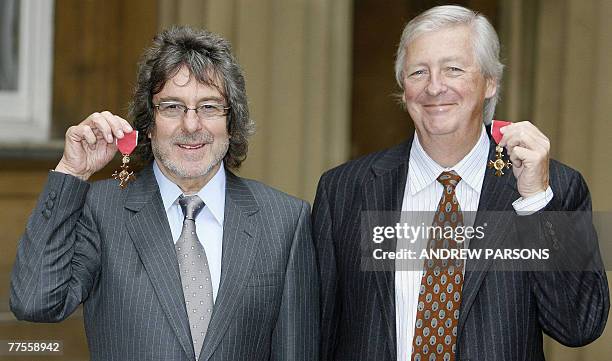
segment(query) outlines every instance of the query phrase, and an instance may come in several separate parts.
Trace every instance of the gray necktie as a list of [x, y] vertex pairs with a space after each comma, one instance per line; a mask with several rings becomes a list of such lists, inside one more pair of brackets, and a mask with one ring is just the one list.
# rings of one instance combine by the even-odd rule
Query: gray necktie
[[200, 210], [206, 205], [197, 195], [192, 196], [180, 196], [179, 203], [185, 217], [181, 234], [175, 246], [178, 260], [185, 301], [196, 358], [199, 356], [201, 349], [211, 317], [213, 305], [212, 284], [210, 272], [205, 251], [196, 234], [195, 219]]

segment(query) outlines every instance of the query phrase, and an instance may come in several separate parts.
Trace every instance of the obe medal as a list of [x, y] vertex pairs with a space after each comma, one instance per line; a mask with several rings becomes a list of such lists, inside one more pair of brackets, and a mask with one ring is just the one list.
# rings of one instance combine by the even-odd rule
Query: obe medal
[[128, 164], [130, 161], [130, 156], [136, 147], [137, 143], [138, 135], [138, 131], [133, 131], [129, 133], [125, 133], [123, 138], [116, 140], [116, 145], [118, 149], [122, 155], [122, 162], [121, 169], [115, 171], [112, 175], [113, 179], [119, 180], [119, 185], [121, 189], [125, 189], [130, 181], [135, 180], [134, 172], [129, 170]]
[[512, 123], [511, 122], [495, 120], [493, 120], [491, 127], [491, 133], [493, 138], [497, 144], [495, 150], [496, 152], [494, 160], [489, 160], [488, 164], [488, 168], [495, 168], [495, 176], [500, 177], [504, 175], [503, 169], [509, 169], [513, 164], [509, 161], [505, 161], [502, 153], [504, 149], [499, 144], [502, 138], [502, 133], [501, 135], [500, 129]]

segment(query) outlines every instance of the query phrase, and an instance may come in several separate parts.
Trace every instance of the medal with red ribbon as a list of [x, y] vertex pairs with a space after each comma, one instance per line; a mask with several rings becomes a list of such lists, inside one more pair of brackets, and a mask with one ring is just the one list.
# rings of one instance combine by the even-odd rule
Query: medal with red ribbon
[[121, 170], [116, 170], [112, 175], [113, 179], [119, 180], [119, 185], [122, 189], [126, 188], [129, 182], [135, 180], [134, 172], [129, 170], [128, 164], [130, 161], [130, 156], [136, 147], [137, 143], [138, 135], [138, 131], [133, 131], [129, 133], [125, 133], [123, 138], [116, 140], [116, 145], [118, 149], [122, 155], [122, 161]]
[[510, 122], [497, 120], [493, 120], [491, 127], [491, 134], [497, 145], [495, 151], [496, 151], [495, 160], [489, 160], [488, 164], [488, 168], [494, 168], [496, 176], [500, 177], [504, 174], [503, 170], [508, 169], [512, 166], [512, 162], [503, 160], [503, 148], [499, 144], [503, 136], [500, 129], [512, 123]]

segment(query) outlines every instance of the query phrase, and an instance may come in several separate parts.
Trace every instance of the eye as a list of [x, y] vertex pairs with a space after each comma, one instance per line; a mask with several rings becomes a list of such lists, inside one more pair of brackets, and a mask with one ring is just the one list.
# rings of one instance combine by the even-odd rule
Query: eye
[[205, 113], [216, 113], [223, 106], [221, 106], [217, 104], [211, 104], [207, 103], [199, 106], [199, 110]]
[[427, 73], [426, 70], [418, 70], [414, 71], [414, 72], [410, 74], [410, 77], [419, 77], [425, 75]]
[[447, 71], [452, 74], [458, 75], [463, 73], [464, 71], [464, 70], [458, 67], [450, 66], [451, 67], [447, 67]]
[[163, 110], [182, 110], [186, 107], [184, 105], [177, 103], [160, 103], [159, 107]]

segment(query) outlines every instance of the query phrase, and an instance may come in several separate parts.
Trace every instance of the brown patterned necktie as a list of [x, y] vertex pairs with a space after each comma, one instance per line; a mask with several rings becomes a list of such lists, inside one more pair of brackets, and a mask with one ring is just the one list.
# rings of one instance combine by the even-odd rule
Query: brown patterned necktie
[[196, 215], [204, 208], [205, 204], [196, 194], [192, 196], [180, 196], [179, 203], [184, 215], [183, 229], [175, 246], [178, 259], [184, 297], [189, 321], [196, 359], [198, 359], [212, 314], [213, 302], [211, 276], [205, 251], [197, 236], [195, 222]]
[[[429, 259], [425, 261], [418, 302], [414, 336], [412, 344], [412, 361], [432, 361], [436, 360], [455, 361], [457, 330], [462, 294], [464, 264], [462, 260]], [[442, 228], [463, 226], [463, 216], [456, 196], [455, 189], [461, 178], [455, 171], [441, 173], [437, 179], [444, 187], [443, 192], [434, 217], [433, 226]], [[432, 237], [427, 245], [431, 249], [442, 249], [463, 248], [463, 243], [458, 243], [453, 239]], [[436, 236], [444, 235], [450, 232], [437, 232]]]

